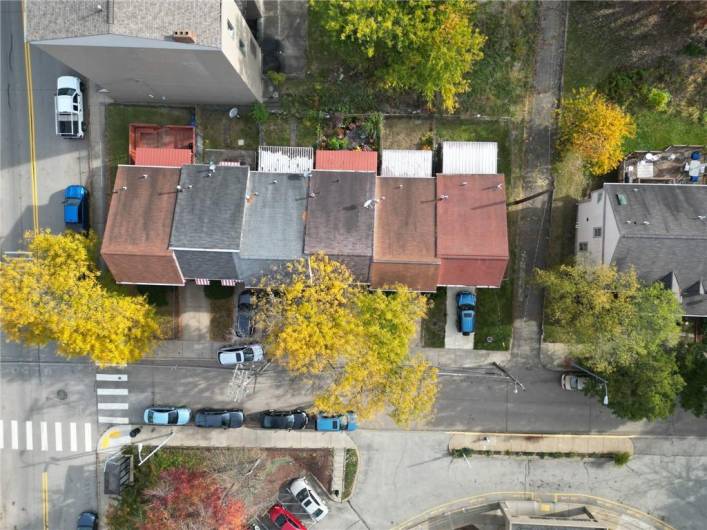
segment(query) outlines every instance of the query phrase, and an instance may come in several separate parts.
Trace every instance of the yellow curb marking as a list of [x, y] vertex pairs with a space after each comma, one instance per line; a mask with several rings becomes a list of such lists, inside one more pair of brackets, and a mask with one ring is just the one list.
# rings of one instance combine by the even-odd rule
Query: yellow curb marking
[[49, 520], [48, 497], [48, 474], [46, 471], [42, 473], [42, 491], [43, 513], [43, 526], [44, 530], [49, 530]]
[[[37, 172], [36, 161], [34, 104], [33, 99], [32, 69], [31, 64], [31, 53], [29, 41], [25, 40], [24, 45], [24, 54], [28, 116], [28, 125], [30, 168], [32, 199], [32, 207], [33, 229], [35, 234], [39, 232], [38, 197]], [[25, 7], [23, 2], [22, 7], [23, 25], [26, 30], [25, 17]]]

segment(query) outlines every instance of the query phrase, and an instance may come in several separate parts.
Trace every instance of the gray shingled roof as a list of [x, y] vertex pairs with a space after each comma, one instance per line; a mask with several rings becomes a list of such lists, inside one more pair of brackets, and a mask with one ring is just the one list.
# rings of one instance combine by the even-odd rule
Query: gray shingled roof
[[249, 178], [243, 225], [240, 252], [242, 258], [257, 259], [293, 260], [303, 256], [304, 221], [307, 199], [307, 180], [302, 174], [251, 172]]
[[219, 279], [240, 279], [237, 264], [238, 253], [232, 252], [192, 251], [181, 251], [177, 250], [175, 254], [184, 278], [189, 279], [194, 279], [198, 278], [218, 280]]
[[217, 166], [214, 174], [209, 176], [208, 165], [190, 165], [182, 167], [180, 182], [183, 191], [178, 193], [169, 248], [219, 250], [239, 250], [249, 168], [245, 166]]
[[367, 200], [375, 199], [375, 172], [339, 171], [323, 171], [315, 170], [310, 180], [305, 233], [305, 253], [315, 253], [321, 251], [331, 255], [364, 256], [372, 256], [373, 248], [374, 207], [367, 208], [363, 206]]
[[[686, 315], [707, 315], [707, 295], [700, 293], [700, 282], [705, 287], [707, 280], [707, 185], [693, 185], [616, 184], [612, 183], [603, 186], [617, 222], [620, 238], [611, 260], [621, 271], [633, 266], [642, 280], [647, 282], [664, 281], [672, 272], [679, 286]], [[623, 206], [619, 204], [619, 193], [622, 197]], [[703, 220], [698, 216], [706, 216]]]

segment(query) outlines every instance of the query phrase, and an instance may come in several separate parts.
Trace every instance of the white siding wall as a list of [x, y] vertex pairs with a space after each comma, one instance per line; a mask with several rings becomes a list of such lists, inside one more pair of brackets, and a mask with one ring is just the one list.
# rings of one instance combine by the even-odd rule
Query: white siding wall
[[221, 47], [224, 54], [229, 61], [238, 72], [243, 80], [251, 89], [260, 102], [263, 92], [261, 70], [261, 50], [235, 2], [231, 1], [222, 1], [221, 22]]
[[382, 156], [381, 169], [381, 176], [394, 177], [432, 177], [432, 151], [418, 150], [383, 150], [381, 156]]
[[447, 174], [497, 174], [497, 142], [470, 142], [444, 141], [442, 144], [442, 173]]
[[305, 173], [313, 170], [314, 164], [314, 153], [311, 147], [268, 146], [267, 146], [260, 146], [258, 152], [258, 171], [266, 172], [287, 173]]
[[[577, 223], [576, 229], [575, 248], [578, 260], [586, 262], [590, 264], [598, 264], [602, 262], [602, 246], [604, 231], [604, 221], [603, 223], [604, 212], [605, 194], [603, 190], [597, 190], [592, 192], [589, 199], [578, 204]], [[602, 232], [602, 237], [594, 237], [594, 228], [600, 228]], [[579, 251], [581, 244], [586, 244], [587, 251]]]
[[620, 237], [620, 235], [616, 219], [613, 210], [613, 204], [611, 201], [607, 201], [606, 206], [604, 236], [603, 261], [604, 264], [609, 264], [611, 261], [618, 242]]

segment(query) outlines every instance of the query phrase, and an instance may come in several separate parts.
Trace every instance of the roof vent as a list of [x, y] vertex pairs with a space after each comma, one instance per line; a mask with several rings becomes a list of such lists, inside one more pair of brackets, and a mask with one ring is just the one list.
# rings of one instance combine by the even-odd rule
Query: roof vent
[[186, 43], [195, 43], [195, 35], [193, 31], [187, 30], [177, 30], [173, 32], [173, 40], [177, 42]]

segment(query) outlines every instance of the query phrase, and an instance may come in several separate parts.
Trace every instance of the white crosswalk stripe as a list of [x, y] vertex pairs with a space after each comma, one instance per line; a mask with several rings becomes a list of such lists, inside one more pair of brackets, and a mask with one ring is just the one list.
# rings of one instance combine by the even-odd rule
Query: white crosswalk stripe
[[85, 451], [88, 452], [92, 451], [93, 447], [93, 443], [91, 433], [91, 423], [84, 423], [84, 431]]
[[41, 451], [48, 451], [48, 433], [47, 422], [43, 421], [40, 424], [40, 435]]
[[0, 449], [4, 449], [4, 421], [2, 420], [0, 420]]
[[59, 422], [55, 422], [55, 445], [56, 451], [62, 451], [63, 442], [62, 439], [62, 424]]
[[[119, 373], [116, 371], [112, 373], [97, 373], [96, 376], [97, 385], [96, 392], [98, 398], [97, 407], [99, 412], [98, 421], [99, 424], [129, 424], [129, 417], [125, 415], [129, 408], [128, 398], [129, 392], [127, 387], [115, 383], [122, 383], [127, 385], [128, 379], [128, 375], [124, 373]], [[111, 416], [109, 411], [120, 411], [121, 416]], [[102, 386], [101, 385], [109, 382], [109, 384]], [[111, 396], [110, 398], [106, 399], [107, 396]]]
[[70, 424], [70, 449], [73, 453], [74, 452], [78, 451], [77, 442], [77, 428], [76, 423], [72, 422]]
[[11, 445], [13, 450], [19, 449], [18, 448], [19, 443], [18, 432], [18, 423], [16, 420], [12, 420], [11, 423]]
[[26, 421], [25, 424], [26, 440], [25, 447], [26, 445], [26, 450], [33, 450], [33, 435], [32, 422], [30, 421]]

